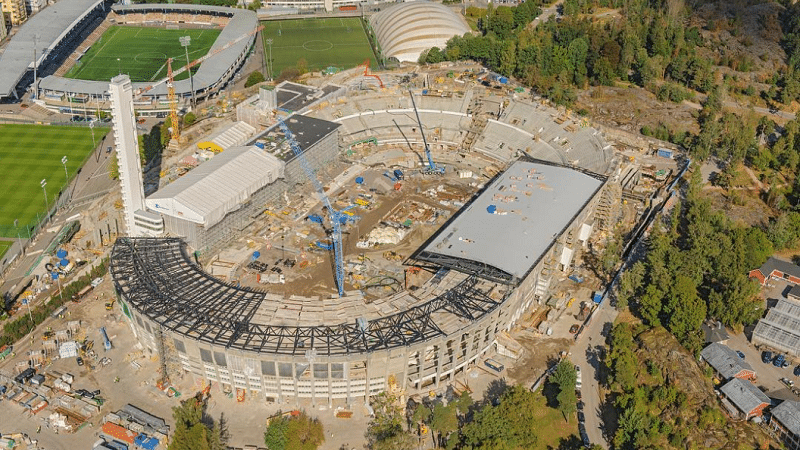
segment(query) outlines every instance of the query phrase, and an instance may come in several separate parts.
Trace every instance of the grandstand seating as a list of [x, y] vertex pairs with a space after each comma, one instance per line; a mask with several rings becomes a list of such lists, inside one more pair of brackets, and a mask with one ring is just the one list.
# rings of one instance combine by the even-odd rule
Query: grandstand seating
[[[541, 104], [510, 100], [504, 109], [501, 104], [507, 99], [494, 95], [480, 97], [477, 101], [488, 121], [477, 137], [472, 150], [490, 159], [505, 162], [515, 159], [524, 152], [533, 157], [561, 164], [572, 164], [598, 172], [605, 172], [611, 159], [609, 149], [595, 130], [562, 112]], [[402, 143], [407, 140], [414, 144], [421, 142], [415, 115], [410, 109], [411, 103], [409, 97], [398, 97], [399, 92], [393, 92], [388, 95], [358, 94], [332, 101], [314, 113], [318, 117], [341, 123], [340, 137], [347, 143], [375, 136], [381, 143]], [[473, 125], [473, 118], [469, 115], [476, 99], [471, 89], [462, 96], [415, 95], [428, 142], [434, 151], [459, 148]]]

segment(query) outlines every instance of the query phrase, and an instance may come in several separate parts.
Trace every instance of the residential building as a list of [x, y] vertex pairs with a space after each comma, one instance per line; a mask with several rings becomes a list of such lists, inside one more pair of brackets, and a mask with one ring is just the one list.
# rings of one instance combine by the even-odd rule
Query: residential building
[[741, 418], [748, 420], [752, 417], [761, 416], [764, 408], [770, 404], [770, 399], [750, 381], [734, 378], [723, 386], [720, 390], [725, 396], [726, 400], [736, 408], [740, 413]]
[[771, 410], [769, 425], [784, 445], [787, 450], [800, 450], [800, 402], [787, 400]]
[[756, 380], [756, 374], [753, 368], [733, 350], [723, 344], [717, 343], [713, 343], [701, 351], [701, 358], [707, 362], [714, 370], [716, 375], [723, 381], [727, 381], [734, 378], [746, 380]]
[[26, 0], [0, 0], [2, 3], [2, 10], [7, 20], [11, 25], [16, 26], [20, 25], [26, 21], [28, 16], [26, 8]]
[[784, 280], [794, 284], [800, 284], [800, 267], [788, 261], [781, 260], [771, 256], [761, 267], [750, 271], [749, 277], [757, 279], [763, 286], [770, 278], [776, 278]]

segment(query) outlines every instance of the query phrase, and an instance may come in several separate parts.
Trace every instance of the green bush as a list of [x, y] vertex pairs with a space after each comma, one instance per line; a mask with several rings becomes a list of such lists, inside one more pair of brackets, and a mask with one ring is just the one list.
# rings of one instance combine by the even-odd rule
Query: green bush
[[264, 76], [261, 72], [255, 71], [248, 76], [248, 77], [245, 84], [245, 87], [250, 87], [254, 85], [265, 81], [265, 77]]

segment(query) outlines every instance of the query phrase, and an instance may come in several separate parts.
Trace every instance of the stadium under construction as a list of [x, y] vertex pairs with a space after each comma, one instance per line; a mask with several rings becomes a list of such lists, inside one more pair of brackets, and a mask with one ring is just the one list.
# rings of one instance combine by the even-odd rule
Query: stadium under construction
[[[110, 269], [122, 306], [140, 343], [161, 356], [164, 374], [193, 376], [268, 401], [288, 402], [309, 399], [316, 404], [352, 404], [393, 386], [411, 392], [442, 388], [489, 352], [509, 352], [502, 337], [526, 312], [540, 307], [549, 297], [551, 285], [566, 276], [594, 230], [607, 227], [614, 220], [597, 206], [607, 202], [607, 175], [612, 167], [611, 149], [596, 130], [527, 96], [508, 95], [475, 83], [455, 95], [412, 87], [409, 96], [407, 75], [384, 75], [385, 90], [363, 90], [358, 83], [343, 84], [294, 109], [305, 111], [285, 118], [301, 141], [304, 159], [288, 151], [289, 144], [274, 125], [252, 136], [243, 147], [231, 147], [146, 199], [149, 211], [165, 217], [165, 236], [120, 237], [112, 252]], [[322, 197], [351, 214], [349, 220], [342, 214], [344, 280], [335, 279], [332, 231]], [[380, 272], [405, 274], [405, 282], [370, 290], [359, 274], [382, 265]], [[284, 275], [258, 273], [264, 254], [292, 262]], [[325, 186], [324, 193], [314, 192], [298, 161], [307, 163]], [[247, 176], [269, 158], [275, 177], [252, 180]], [[205, 196], [221, 179], [237, 180], [223, 185], [233, 191]], [[401, 232], [395, 240], [381, 241], [375, 229]], [[391, 260], [397, 252], [406, 255], [393, 262], [377, 261], [381, 253]], [[408, 205], [417, 208], [407, 217], [397, 213]], [[170, 202], [171, 211], [158, 211], [156, 203]], [[168, 216], [195, 227], [189, 233]], [[223, 232], [198, 237], [215, 226]], [[424, 174], [443, 167], [444, 176]], [[433, 163], [426, 159], [425, 147], [430, 147]], [[343, 283], [342, 297], [332, 286]], [[249, 158], [245, 164], [234, 163], [240, 157]]]

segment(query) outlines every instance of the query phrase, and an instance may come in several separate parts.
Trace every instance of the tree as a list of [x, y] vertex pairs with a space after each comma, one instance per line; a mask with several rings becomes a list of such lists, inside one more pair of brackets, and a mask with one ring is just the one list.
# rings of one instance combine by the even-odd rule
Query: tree
[[515, 385], [507, 389], [501, 397], [497, 406], [487, 405], [475, 413], [472, 421], [462, 426], [459, 444], [462, 448], [502, 450], [510, 450], [532, 448], [536, 447], [537, 436], [530, 432], [530, 425], [536, 421], [537, 399], [535, 394], [521, 386]]
[[211, 450], [209, 443], [209, 430], [202, 421], [204, 407], [204, 403], [199, 401], [194, 396], [182, 402], [179, 406], [173, 407], [173, 417], [175, 421], [175, 432], [167, 450]]
[[452, 433], [457, 430], [458, 425], [457, 412], [456, 407], [454, 403], [449, 403], [448, 406], [444, 406], [440, 403], [438, 403], [434, 406], [430, 421], [431, 429], [438, 433], [438, 443], [437, 447], [444, 447]]
[[404, 429], [403, 424], [405, 422], [399, 402], [399, 399], [393, 394], [386, 392], [382, 392], [372, 398], [371, 405], [374, 411], [374, 415], [368, 426], [366, 434], [369, 446], [374, 449], [395, 450], [403, 450], [412, 449], [415, 445], [415, 438], [408, 432]]
[[160, 131], [160, 139], [162, 148], [166, 146], [169, 142], [171, 138], [171, 132], [170, 130], [172, 126], [171, 117], [167, 117], [164, 122], [163, 126], [161, 126]]
[[265, 77], [262, 73], [258, 71], [253, 71], [255, 72], [250, 73], [245, 83], [245, 88], [250, 87], [257, 84], [265, 81]]
[[553, 382], [559, 386], [559, 392], [557, 396], [558, 408], [562, 413], [566, 421], [569, 422], [569, 416], [577, 410], [577, 400], [575, 392], [577, 377], [577, 371], [573, 364], [567, 359], [562, 359], [557, 366], [555, 371], [552, 376]]
[[264, 435], [265, 445], [271, 450], [314, 450], [318, 448], [324, 440], [324, 432], [322, 424], [318, 419], [309, 417], [304, 411], [296, 416], [280, 417], [270, 420]]
[[642, 285], [644, 278], [645, 268], [643, 262], [639, 261], [634, 264], [620, 276], [620, 280], [617, 286], [616, 295], [616, 308], [619, 310], [627, 309], [629, 302], [636, 294]]
[[185, 126], [189, 126], [196, 122], [197, 118], [195, 114], [192, 112], [187, 112], [183, 117], [183, 122]]
[[230, 438], [230, 434], [228, 428], [227, 421], [225, 418], [224, 413], [221, 413], [219, 420], [214, 423], [209, 436], [209, 444], [210, 450], [227, 450]]
[[110, 179], [115, 180], [119, 180], [119, 166], [117, 156], [115, 151], [111, 156], [111, 159], [109, 165], [109, 172], [108, 174]]

